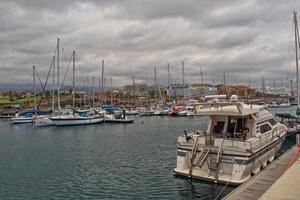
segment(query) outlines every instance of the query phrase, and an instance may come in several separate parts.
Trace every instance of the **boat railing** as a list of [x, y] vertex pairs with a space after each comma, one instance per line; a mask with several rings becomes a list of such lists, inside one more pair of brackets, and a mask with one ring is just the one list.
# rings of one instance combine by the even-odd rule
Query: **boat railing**
[[221, 145], [224, 150], [228, 150], [233, 148], [235, 150], [242, 151], [246, 151], [244, 152], [250, 151], [252, 152], [268, 144], [274, 140], [274, 138], [279, 137], [281, 133], [285, 130], [285, 126], [278, 126], [272, 130], [266, 133], [265, 133], [259, 137], [249, 138], [245, 140], [241, 140], [240, 138], [224, 138], [224, 134], [222, 135], [216, 135], [200, 133], [201, 134], [193, 134], [190, 138], [191, 141], [187, 141], [186, 137], [182, 136], [180, 136], [178, 142], [180, 146], [184, 146], [191, 147], [193, 144], [193, 140], [194, 142], [197, 138], [197, 145], [200, 147], [207, 147], [211, 146], [215, 149], [219, 148]]

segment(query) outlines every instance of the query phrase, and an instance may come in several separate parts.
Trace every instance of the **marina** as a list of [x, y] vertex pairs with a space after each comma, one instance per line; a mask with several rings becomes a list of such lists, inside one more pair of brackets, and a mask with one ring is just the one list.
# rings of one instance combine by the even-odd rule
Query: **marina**
[[[86, 126], [48, 127], [35, 128], [28, 124], [23, 124], [11, 126], [9, 120], [1, 120], [0, 149], [1, 154], [0, 163], [1, 168], [0, 173], [1, 178], [0, 198], [11, 199], [37, 199], [60, 198], [66, 199], [70, 198], [99, 199], [147, 199], [151, 198], [160, 199], [175, 199], [188, 198], [213, 199], [223, 187], [203, 182], [191, 182], [186, 179], [175, 178], [172, 171], [176, 162], [176, 140], [183, 130], [191, 131], [206, 126], [206, 118], [195, 119], [163, 117], [136, 118], [134, 124], [98, 124]], [[230, 187], [225, 191], [231, 191]]]
[[208, 0], [196, 1], [192, 0], [180, 1], [101, 0], [27, 1], [1, 0], [0, 5], [0, 157], [0, 199], [8, 200], [61, 199], [164, 200], [172, 199], [185, 200], [263, 200], [300, 199], [300, 97], [299, 64], [300, 40], [297, 10], [300, 6], [300, 1], [240, 1], [230, 0], [214, 2]]
[[[177, 137], [183, 134], [183, 131], [191, 132], [207, 127], [208, 117], [167, 117], [153, 116], [151, 117], [135, 117], [135, 124], [97, 124], [86, 126], [66, 126], [58, 127], [54, 126], [37, 128], [29, 124], [23, 124], [11, 125], [9, 120], [4, 119], [0, 121], [0, 127], [2, 131], [0, 135], [0, 147], [1, 153], [0, 164], [1, 168], [0, 173], [3, 183], [0, 188], [0, 197], [22, 197], [27, 199], [38, 198], [79, 198], [92, 199], [96, 198], [103, 199], [107, 198], [114, 199], [132, 198], [145, 199], [153, 198], [164, 199], [191, 199], [213, 199], [222, 197], [236, 188], [229, 185], [218, 184], [178, 177], [173, 175], [172, 171], [176, 164], [176, 149]], [[294, 139], [287, 139], [284, 149], [290, 148], [294, 143]], [[16, 187], [10, 187], [13, 183]]]

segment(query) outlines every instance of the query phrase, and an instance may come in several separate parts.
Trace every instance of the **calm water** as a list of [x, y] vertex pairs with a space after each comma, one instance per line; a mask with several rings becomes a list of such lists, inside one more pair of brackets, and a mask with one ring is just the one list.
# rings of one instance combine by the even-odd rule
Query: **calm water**
[[[172, 171], [175, 166], [177, 136], [185, 130], [191, 131], [197, 129], [206, 127], [206, 118], [184, 118], [152, 117], [150, 118], [137, 118], [135, 124], [120, 125], [112, 124], [103, 124], [86, 126], [66, 127], [52, 127], [34, 128], [29, 125], [23, 125], [11, 126], [9, 122], [4, 120], [0, 121], [0, 199], [214, 199], [219, 192], [223, 189], [223, 185], [218, 185], [197, 181], [190, 182], [183, 178], [174, 177]], [[227, 186], [224, 195], [233, 189]]]

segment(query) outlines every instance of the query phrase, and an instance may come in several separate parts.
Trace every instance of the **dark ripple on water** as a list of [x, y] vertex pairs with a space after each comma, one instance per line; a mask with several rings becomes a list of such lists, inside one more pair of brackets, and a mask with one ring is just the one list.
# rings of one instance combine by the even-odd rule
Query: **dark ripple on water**
[[[11, 127], [7, 121], [0, 121], [0, 127], [2, 131], [0, 135], [0, 199], [213, 199], [222, 188], [215, 185], [196, 181], [190, 182], [185, 179], [174, 177], [172, 172], [176, 161], [176, 148], [177, 136], [185, 129], [191, 131], [205, 125], [206, 119], [200, 118], [157, 118], [144, 118], [144, 125], [138, 119], [135, 124], [123, 125], [110, 125], [106, 124], [89, 126], [33, 128], [29, 126], [21, 126]], [[229, 187], [225, 193], [233, 189]]]

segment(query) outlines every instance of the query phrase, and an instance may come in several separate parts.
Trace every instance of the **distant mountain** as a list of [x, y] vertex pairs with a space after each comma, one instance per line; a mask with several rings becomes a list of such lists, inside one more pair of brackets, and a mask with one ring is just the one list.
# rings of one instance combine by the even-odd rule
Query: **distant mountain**
[[23, 91], [32, 91], [33, 88], [32, 83], [0, 83], [0, 90], [1, 92], [5, 91], [9, 91], [10, 90], [22, 92]]
[[[13, 91], [21, 92], [26, 91], [33, 91], [33, 87], [32, 83], [0, 83], [0, 92], [8, 91], [12, 90]], [[72, 89], [72, 86], [65, 86], [64, 85], [63, 90], [67, 91]], [[37, 89], [38, 91], [42, 91], [42, 87], [37, 83]], [[49, 85], [47, 86], [47, 90], [51, 90], [53, 86]], [[81, 86], [77, 86], [76, 88], [81, 90], [85, 89]], [[124, 87], [114, 87], [111, 89], [119, 89]], [[95, 87], [95, 91], [97, 91], [100, 89], [97, 87]], [[92, 91], [92, 89], [91, 85], [88, 90]], [[110, 90], [110, 88], [105, 89], [108, 90]]]

